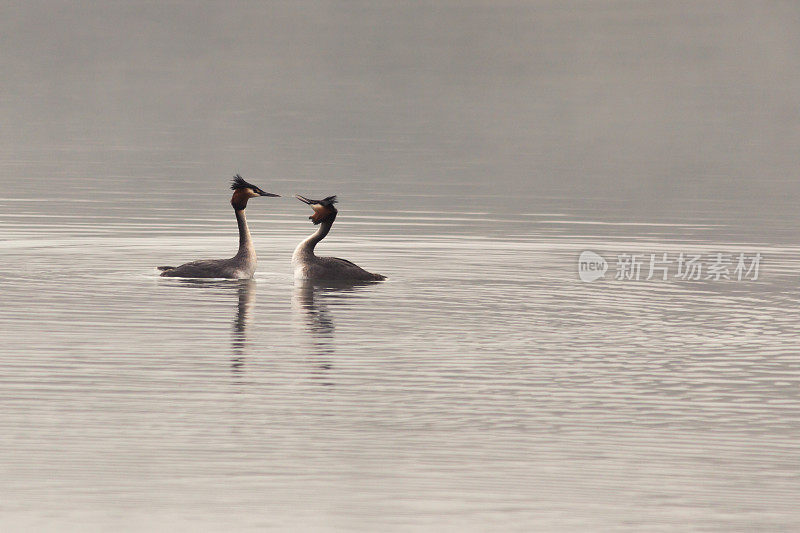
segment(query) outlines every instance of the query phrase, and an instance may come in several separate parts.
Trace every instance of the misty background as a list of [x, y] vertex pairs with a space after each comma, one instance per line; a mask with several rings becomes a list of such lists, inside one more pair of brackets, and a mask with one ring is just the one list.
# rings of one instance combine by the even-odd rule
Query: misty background
[[69, 212], [71, 199], [131, 194], [153, 205], [188, 187], [207, 192], [237, 171], [268, 189], [286, 181], [303, 194], [338, 194], [345, 199], [396, 203], [408, 208], [473, 209], [514, 212], [548, 204], [608, 220], [705, 220], [761, 227], [761, 239], [790, 238], [787, 226], [794, 226], [800, 139], [800, 7], [790, 2], [441, 2], [323, 2], [215, 3], [200, 2], [98, 3], [30, 2], [0, 7], [2, 90], [0, 97], [0, 162], [3, 196], [55, 194], [47, 209]]

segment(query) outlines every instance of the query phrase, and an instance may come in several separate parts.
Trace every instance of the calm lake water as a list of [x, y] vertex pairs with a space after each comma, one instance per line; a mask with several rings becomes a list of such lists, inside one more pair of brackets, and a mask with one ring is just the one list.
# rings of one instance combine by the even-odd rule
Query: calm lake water
[[[3, 530], [67, 531], [330, 530], [389, 531], [797, 531], [800, 527], [800, 387], [797, 213], [800, 130], [800, 9], [792, 4], [574, 2], [517, 2], [212, 4], [185, 2], [76, 6], [46, 2], [0, 8], [0, 471], [0, 524]], [[350, 286], [310, 285], [293, 281], [289, 258], [296, 244], [314, 229], [294, 194], [341, 197], [339, 218], [318, 253], [343, 257], [390, 277], [386, 283]], [[161, 279], [154, 266], [233, 255], [238, 240], [227, 185], [235, 171], [280, 198], [255, 198], [247, 210], [260, 262], [254, 281]], [[686, 281], [671, 263], [668, 280], [647, 279], [650, 253], [676, 261], [679, 255], [732, 256], [762, 254], [758, 279]], [[610, 263], [605, 277], [587, 284], [578, 279], [578, 256], [589, 249]], [[637, 253], [643, 261], [641, 280], [616, 280], [617, 258]]]

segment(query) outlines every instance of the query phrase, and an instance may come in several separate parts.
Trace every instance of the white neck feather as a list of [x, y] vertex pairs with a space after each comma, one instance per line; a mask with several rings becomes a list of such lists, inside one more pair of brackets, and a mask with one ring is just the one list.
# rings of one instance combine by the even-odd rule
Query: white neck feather
[[256, 255], [252, 240], [247, 223], [244, 209], [235, 211], [239, 232], [239, 249], [236, 257], [241, 258], [255, 259]]
[[297, 247], [292, 258], [299, 259], [314, 257], [314, 248], [329, 232], [332, 226], [333, 221], [325, 221], [320, 224], [316, 232], [301, 242]]

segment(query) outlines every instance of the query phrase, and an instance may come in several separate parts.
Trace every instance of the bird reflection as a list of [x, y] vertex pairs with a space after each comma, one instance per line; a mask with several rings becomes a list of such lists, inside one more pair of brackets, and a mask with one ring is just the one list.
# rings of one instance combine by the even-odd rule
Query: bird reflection
[[351, 296], [363, 288], [374, 283], [361, 281], [341, 282], [325, 282], [306, 280], [295, 280], [295, 285], [292, 304], [296, 325], [302, 328], [310, 344], [310, 352], [315, 364], [315, 369], [312, 373], [314, 378], [320, 380], [323, 385], [330, 386], [334, 384], [328, 380], [329, 371], [333, 368], [332, 359], [335, 353], [334, 333], [335, 326], [329, 303], [335, 306], [341, 305], [341, 299], [352, 300]]
[[252, 279], [229, 281], [191, 279], [181, 279], [181, 285], [199, 288], [220, 288], [227, 291], [235, 289], [237, 294], [237, 307], [232, 323], [231, 358], [231, 368], [235, 375], [239, 375], [242, 371], [247, 353], [248, 343], [246, 332], [249, 325], [256, 298], [256, 282]]
[[238, 286], [237, 290], [238, 300], [237, 311], [233, 323], [232, 350], [232, 370], [236, 373], [241, 372], [248, 345], [246, 331], [255, 305], [256, 283], [253, 279], [248, 279], [235, 282]]

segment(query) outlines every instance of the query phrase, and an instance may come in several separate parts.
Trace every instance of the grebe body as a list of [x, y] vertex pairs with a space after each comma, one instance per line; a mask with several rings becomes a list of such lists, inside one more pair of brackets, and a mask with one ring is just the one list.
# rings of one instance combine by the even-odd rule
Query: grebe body
[[321, 200], [313, 200], [297, 195], [298, 199], [312, 207], [314, 214], [309, 217], [315, 225], [319, 226], [316, 232], [300, 243], [294, 251], [292, 261], [295, 279], [310, 280], [361, 281], [378, 281], [385, 280], [386, 276], [369, 272], [348, 260], [332, 257], [317, 257], [314, 252], [315, 247], [330, 231], [338, 212], [334, 205], [337, 201], [334, 195]]
[[227, 259], [213, 259], [188, 262], [177, 267], [165, 266], [156, 267], [162, 271], [161, 277], [208, 278], [251, 279], [257, 267], [257, 257], [248, 226], [245, 214], [248, 199], [261, 196], [278, 197], [279, 195], [265, 192], [258, 187], [247, 182], [238, 174], [234, 177], [231, 187], [234, 191], [231, 200], [231, 204], [235, 212], [239, 231], [239, 248], [237, 253], [234, 257]]

